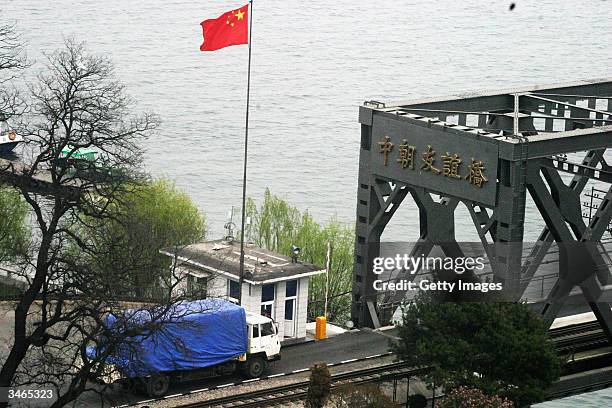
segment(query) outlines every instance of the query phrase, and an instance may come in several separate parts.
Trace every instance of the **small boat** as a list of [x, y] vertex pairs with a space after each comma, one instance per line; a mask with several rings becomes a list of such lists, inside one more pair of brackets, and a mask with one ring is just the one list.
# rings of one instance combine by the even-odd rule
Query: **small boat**
[[0, 155], [11, 153], [14, 149], [19, 143], [23, 142], [23, 137], [17, 134], [14, 130], [10, 129], [9, 125], [4, 116], [0, 113]]

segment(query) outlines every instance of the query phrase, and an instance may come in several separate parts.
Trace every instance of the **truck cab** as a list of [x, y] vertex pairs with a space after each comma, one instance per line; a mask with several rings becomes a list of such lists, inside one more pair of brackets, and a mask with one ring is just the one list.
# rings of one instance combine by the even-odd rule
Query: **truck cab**
[[278, 330], [275, 322], [268, 317], [251, 313], [247, 313], [246, 318], [248, 334], [248, 346], [246, 360], [243, 364], [243, 369], [248, 377], [253, 378], [261, 376], [265, 371], [269, 361], [280, 360], [280, 340], [278, 336]]

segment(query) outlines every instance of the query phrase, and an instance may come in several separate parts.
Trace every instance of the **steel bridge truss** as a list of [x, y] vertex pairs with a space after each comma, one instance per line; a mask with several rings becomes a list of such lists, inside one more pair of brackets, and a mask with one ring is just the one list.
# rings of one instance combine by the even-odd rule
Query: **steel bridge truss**
[[[455, 236], [455, 211], [459, 204], [466, 206], [482, 244], [490, 260], [495, 280], [500, 282], [519, 300], [553, 243], [560, 247], [559, 276], [541, 312], [550, 325], [571, 291], [579, 287], [607, 334], [612, 340], [612, 315], [608, 301], [611, 293], [609, 260], [605, 251], [589, 249], [598, 247], [612, 217], [612, 171], [605, 158], [606, 149], [612, 147], [612, 79], [489, 93], [482, 93], [388, 105], [370, 100], [360, 107], [361, 141], [357, 205], [355, 264], [353, 280], [352, 319], [357, 326], [376, 327], [387, 324], [406, 292], [376, 292], [372, 284], [379, 277], [372, 272], [372, 260], [380, 255], [380, 236], [403, 201], [410, 196], [419, 208], [420, 238], [411, 251], [411, 256], [427, 255], [437, 246], [449, 257], [463, 256]], [[531, 196], [546, 225], [527, 257], [522, 256], [527, 193]], [[600, 204], [586, 223], [581, 213], [581, 194], [590, 179], [606, 185]], [[569, 162], [567, 153], [587, 152], [581, 162]], [[575, 266], [572, 260], [585, 257], [592, 262]], [[573, 257], [578, 243], [584, 244], [581, 257]], [[415, 276], [406, 274], [406, 280]]]

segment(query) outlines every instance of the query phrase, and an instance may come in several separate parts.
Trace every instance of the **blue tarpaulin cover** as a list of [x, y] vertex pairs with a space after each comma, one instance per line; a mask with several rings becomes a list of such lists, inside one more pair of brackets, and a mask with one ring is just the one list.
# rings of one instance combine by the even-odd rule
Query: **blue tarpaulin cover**
[[[111, 314], [107, 317], [106, 327], [121, 331], [152, 322], [160, 322], [160, 327], [147, 336], [136, 336], [131, 338], [105, 361], [114, 364], [128, 377], [146, 376], [154, 373], [181, 370], [190, 370], [219, 364], [246, 353], [248, 341], [245, 310], [240, 307], [223, 299], [206, 299], [195, 301], [178, 303], [161, 316], [151, 317], [150, 311], [124, 311], [123, 320]], [[91, 349], [88, 354], [95, 355], [95, 349]]]

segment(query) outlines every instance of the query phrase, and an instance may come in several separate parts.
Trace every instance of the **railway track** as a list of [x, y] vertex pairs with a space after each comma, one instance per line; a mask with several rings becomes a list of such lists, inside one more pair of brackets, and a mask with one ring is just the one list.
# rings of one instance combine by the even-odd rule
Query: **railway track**
[[599, 380], [595, 382], [591, 382], [588, 384], [575, 386], [575, 387], [565, 389], [561, 391], [552, 392], [547, 395], [547, 400], [550, 400], [562, 398], [582, 393], [595, 391], [603, 389], [612, 386], [612, 379], [606, 379]]
[[[299, 382], [216, 398], [205, 401], [193, 402], [175, 406], [183, 408], [195, 408], [218, 407], [228, 408], [247, 407], [259, 407], [291, 401], [296, 401], [304, 399], [307, 392], [309, 381], [305, 380]], [[568, 354], [601, 347], [609, 343], [598, 322], [593, 321], [550, 330], [549, 334], [558, 354]], [[417, 368], [409, 367], [404, 361], [351, 372], [340, 373], [332, 376], [332, 387], [337, 387], [347, 383], [358, 384], [383, 381], [405, 376], [422, 374], [427, 368]]]
[[571, 353], [588, 350], [609, 344], [609, 340], [601, 328], [597, 321], [593, 321], [565, 327], [550, 330], [550, 337], [554, 344], [558, 354]]
[[580, 323], [558, 328], [548, 330], [552, 339], [553, 338], [584, 332], [586, 331], [601, 330], [600, 325], [598, 321], [589, 321], [591, 322]]
[[612, 386], [612, 378], [603, 378], [595, 381], [592, 381], [587, 384], [576, 385], [576, 386], [570, 388], [566, 388], [560, 391], [549, 392], [545, 399], [550, 400], [559, 398], [563, 398], [582, 393], [600, 390]]
[[[257, 407], [304, 399], [308, 388], [308, 380], [296, 383], [237, 395], [226, 396], [216, 399], [182, 406], [188, 408], [221, 407], [225, 408], [244, 407]], [[554, 343], [557, 353], [573, 352], [601, 346], [608, 343], [608, 339], [600, 328], [599, 322], [589, 322], [551, 330], [550, 336]], [[352, 372], [343, 373], [332, 376], [332, 387], [337, 387], [346, 383], [361, 384], [371, 382], [378, 382], [396, 377], [410, 375], [417, 375], [424, 372], [427, 368], [410, 368], [406, 363], [400, 362], [383, 366]]]
[[[300, 400], [306, 397], [309, 381], [307, 380], [295, 383], [233, 395], [227, 396], [206, 401], [180, 405], [181, 408], [200, 408], [211, 407], [234, 408], [258, 407], [290, 401]], [[427, 368], [417, 368], [409, 367], [407, 363], [399, 362], [382, 366], [332, 375], [332, 389], [347, 383], [360, 384], [383, 381], [389, 379], [399, 376], [416, 375], [421, 374], [427, 370]]]

